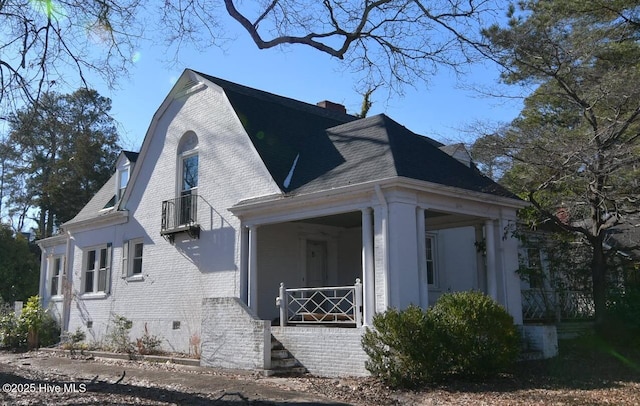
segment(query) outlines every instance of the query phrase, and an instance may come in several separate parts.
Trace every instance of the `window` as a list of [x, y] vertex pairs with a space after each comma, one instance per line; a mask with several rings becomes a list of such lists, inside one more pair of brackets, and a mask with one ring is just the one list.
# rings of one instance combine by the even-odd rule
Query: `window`
[[181, 139], [178, 151], [179, 159], [179, 172], [178, 176], [179, 186], [179, 196], [177, 212], [178, 220], [179, 225], [186, 225], [194, 223], [196, 218], [196, 199], [198, 183], [198, 168], [199, 164], [198, 147], [198, 139], [195, 133], [191, 132], [187, 132]]
[[144, 243], [142, 239], [138, 239], [134, 240], [126, 241], [123, 245], [123, 277], [129, 277], [142, 276], [143, 253], [144, 247]]
[[129, 167], [123, 167], [125, 168], [121, 168], [118, 172], [118, 189], [117, 200], [121, 199], [123, 195], [127, 185], [129, 178]]
[[50, 291], [50, 296], [59, 296], [63, 294], [62, 287], [64, 280], [64, 256], [57, 256], [52, 259], [50, 263], [51, 276]]
[[429, 286], [434, 287], [437, 285], [437, 274], [435, 256], [435, 235], [426, 235], [426, 254], [425, 256], [426, 260], [427, 282]]
[[84, 289], [84, 293], [105, 293], [108, 291], [110, 267], [110, 258], [111, 244], [107, 244], [107, 245], [95, 248], [88, 249], [85, 253], [84, 260]]
[[533, 289], [538, 289], [543, 287], [543, 272], [541, 262], [541, 254], [539, 248], [527, 248], [527, 262], [529, 286]]

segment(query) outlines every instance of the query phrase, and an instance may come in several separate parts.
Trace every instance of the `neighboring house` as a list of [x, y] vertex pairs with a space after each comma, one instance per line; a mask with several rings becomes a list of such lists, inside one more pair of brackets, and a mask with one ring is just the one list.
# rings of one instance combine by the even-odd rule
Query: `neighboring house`
[[[595, 316], [591, 280], [591, 274], [586, 261], [582, 265], [583, 269], [578, 265], [566, 262], [563, 257], [550, 261], [549, 257], [560, 250], [566, 253], [566, 248], [554, 238], [566, 233], [566, 238], [574, 248], [579, 246], [576, 242], [576, 238], [557, 227], [544, 225], [536, 230], [521, 230], [522, 243], [519, 249], [524, 322], [541, 322], [561, 324], [565, 322], [582, 321], [592, 321]], [[608, 276], [611, 286], [624, 291], [628, 286], [637, 287], [640, 282], [640, 250], [637, 245], [640, 240], [640, 221], [637, 216], [629, 215], [624, 223], [608, 228], [604, 242], [604, 247], [611, 256], [609, 260], [612, 266]], [[573, 253], [573, 258], [579, 258], [578, 253]], [[576, 221], [575, 225], [585, 225]]]
[[516, 240], [505, 231], [516, 221], [516, 211], [525, 203], [478, 171], [457, 147], [446, 153], [441, 143], [415, 134], [383, 114], [361, 119], [346, 114], [344, 107], [328, 102], [312, 105], [186, 70], [154, 115], [139, 154], [122, 152], [113, 176], [77, 216], [63, 225], [60, 234], [40, 241], [42, 259], [40, 292], [44, 303], [60, 318], [64, 331], [84, 330], [90, 340], [103, 341], [115, 314], [132, 320], [131, 338], [140, 337], [145, 331], [161, 337], [167, 351], [200, 352], [202, 365], [268, 370], [281, 364], [271, 358], [272, 334], [308, 371], [321, 375], [366, 375], [360, 337], [375, 313], [416, 304], [427, 308], [444, 292], [478, 289], [487, 293], [507, 309], [517, 324], [523, 324]]

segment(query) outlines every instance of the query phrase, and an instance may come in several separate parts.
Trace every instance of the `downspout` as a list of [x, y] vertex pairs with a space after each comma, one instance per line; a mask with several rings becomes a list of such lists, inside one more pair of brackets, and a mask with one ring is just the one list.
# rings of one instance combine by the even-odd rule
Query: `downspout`
[[388, 263], [389, 265], [389, 233], [388, 229], [389, 211], [388, 204], [379, 184], [376, 184], [374, 187], [377, 198], [384, 208], [385, 214], [382, 224], [382, 232], [384, 240], [383, 269], [385, 295], [383, 304], [386, 310], [389, 306], [389, 298], [390, 292]]

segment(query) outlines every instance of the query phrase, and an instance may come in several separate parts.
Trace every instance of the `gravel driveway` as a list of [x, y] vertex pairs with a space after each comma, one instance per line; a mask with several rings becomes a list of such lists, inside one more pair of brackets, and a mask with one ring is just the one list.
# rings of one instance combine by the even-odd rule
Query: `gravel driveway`
[[640, 405], [640, 369], [633, 364], [633, 369], [612, 357], [602, 355], [571, 357], [543, 362], [520, 363], [513, 374], [482, 382], [453, 382], [415, 392], [391, 390], [374, 379], [366, 378], [271, 377], [243, 371], [234, 371], [170, 364], [64, 356], [47, 352], [34, 352], [19, 354], [0, 352], [0, 383], [4, 389], [0, 393], [0, 404], [13, 405], [202, 405], [351, 405], [359, 406], [420, 405]]

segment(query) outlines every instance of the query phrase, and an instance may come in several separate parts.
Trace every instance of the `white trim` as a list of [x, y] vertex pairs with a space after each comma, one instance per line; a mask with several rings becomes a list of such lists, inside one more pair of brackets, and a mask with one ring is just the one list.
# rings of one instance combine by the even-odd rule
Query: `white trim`
[[526, 201], [479, 192], [423, 181], [402, 177], [393, 177], [384, 179], [339, 187], [332, 189], [296, 195], [285, 196], [281, 194], [266, 196], [258, 201], [253, 200], [241, 201], [228, 210], [239, 216], [255, 211], [267, 211], [273, 208], [273, 203], [278, 202], [278, 207], [284, 211], [289, 210], [294, 206], [306, 206], [311, 203], [333, 198], [340, 200], [350, 200], [355, 195], [370, 192], [376, 186], [387, 188], [397, 187], [406, 188], [411, 190], [476, 202], [518, 209], [528, 206]]
[[[112, 243], [106, 243], [82, 248], [81, 281], [80, 291], [82, 292], [81, 297], [83, 298], [98, 295], [108, 295], [110, 288], [111, 260], [112, 252]], [[92, 289], [89, 291], [86, 290], [87, 276], [88, 271], [89, 273], [88, 264], [89, 253], [95, 251], [95, 256], [93, 264], [94, 268], [90, 270], [92, 273]], [[100, 272], [105, 271], [104, 289], [99, 291], [100, 279]], [[105, 250], [105, 258], [102, 257], [102, 250]], [[100, 266], [103, 261], [104, 263], [104, 269]]]
[[[499, 216], [499, 207], [516, 208], [526, 207], [527, 203], [523, 201], [455, 188], [399, 177], [395, 177], [376, 182], [371, 182], [335, 188], [331, 190], [291, 196], [273, 195], [257, 200], [242, 201], [227, 210], [243, 220], [248, 225], [257, 224], [261, 225], [295, 220], [305, 218], [360, 210], [365, 205], [369, 204], [377, 189], [393, 192], [393, 191], [414, 193], [414, 203], [421, 206], [420, 202], [425, 200], [434, 201], [438, 195], [451, 201], [455, 200], [455, 205], [430, 204], [429, 209], [461, 214], [483, 218], [487, 218], [490, 212], [493, 218]], [[415, 197], [421, 200], [415, 203]]]
[[71, 231], [75, 232], [82, 231], [86, 229], [94, 230], [103, 227], [127, 223], [129, 214], [127, 210], [116, 210], [103, 215], [82, 220], [68, 224], [67, 223], [63, 224], [64, 231]]
[[[137, 281], [144, 280], [143, 272], [144, 268], [144, 251], [145, 245], [144, 238], [141, 237], [124, 241], [122, 247], [122, 262], [121, 277], [129, 281]], [[134, 273], [135, 257], [135, 247], [140, 244], [142, 245], [141, 269], [139, 273]]]

